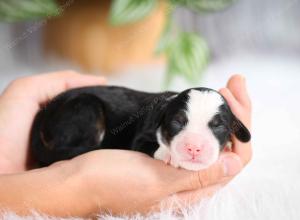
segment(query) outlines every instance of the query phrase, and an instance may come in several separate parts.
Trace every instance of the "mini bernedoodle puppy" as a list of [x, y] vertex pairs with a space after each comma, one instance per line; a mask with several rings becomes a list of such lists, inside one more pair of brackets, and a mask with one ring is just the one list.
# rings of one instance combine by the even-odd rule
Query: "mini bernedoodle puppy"
[[70, 90], [59, 95], [44, 106], [37, 114], [33, 124], [31, 136], [31, 149], [40, 166], [47, 166], [57, 161], [70, 159], [76, 156], [93, 150], [104, 149], [124, 149], [142, 152], [157, 159], [163, 160], [176, 167], [180, 167], [190, 170], [198, 170], [206, 168], [218, 159], [219, 154], [230, 140], [231, 135], [235, 135], [241, 142], [249, 142], [251, 135], [247, 128], [233, 114], [224, 98], [217, 91], [207, 88], [191, 88], [179, 93], [172, 92], [148, 93], [122, 87], [110, 86], [97, 86]]

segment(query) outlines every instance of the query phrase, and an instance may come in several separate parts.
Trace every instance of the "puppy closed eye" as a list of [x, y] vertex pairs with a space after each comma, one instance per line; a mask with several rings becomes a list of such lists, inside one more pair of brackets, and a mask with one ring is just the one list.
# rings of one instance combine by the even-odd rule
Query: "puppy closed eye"
[[177, 120], [173, 120], [172, 122], [171, 120], [170, 127], [175, 131], [180, 131], [183, 127], [184, 125], [178, 121]]
[[186, 118], [181, 114], [179, 114], [175, 116], [171, 121], [169, 125], [172, 131], [172, 133], [177, 133], [183, 129], [187, 122]]
[[210, 122], [210, 126], [214, 127], [215, 128], [221, 127], [225, 125], [224, 124], [223, 121], [219, 118], [215, 118]]

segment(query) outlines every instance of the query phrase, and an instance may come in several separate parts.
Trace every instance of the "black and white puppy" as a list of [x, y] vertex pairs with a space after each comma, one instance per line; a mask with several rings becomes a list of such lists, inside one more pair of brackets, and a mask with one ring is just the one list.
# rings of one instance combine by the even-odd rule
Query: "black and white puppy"
[[98, 86], [71, 90], [61, 94], [44, 106], [37, 114], [32, 127], [31, 138], [31, 148], [40, 166], [45, 166], [57, 161], [69, 159], [86, 152], [98, 149], [123, 149], [139, 151], [157, 159], [163, 160], [176, 167], [180, 167], [191, 170], [198, 170], [206, 168], [216, 161], [220, 153], [228, 142], [233, 133], [241, 142], [248, 142], [250, 138], [250, 132], [233, 114], [224, 98], [214, 90], [206, 88], [192, 88], [179, 93], [172, 92], [154, 93], [146, 93], [121, 87], [109, 86]]

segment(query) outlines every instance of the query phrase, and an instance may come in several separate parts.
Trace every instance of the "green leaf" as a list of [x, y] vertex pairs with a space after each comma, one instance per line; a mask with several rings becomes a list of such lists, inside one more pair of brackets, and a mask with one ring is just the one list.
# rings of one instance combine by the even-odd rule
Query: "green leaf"
[[116, 25], [121, 25], [135, 22], [146, 17], [153, 10], [156, 5], [156, 0], [113, 0], [112, 3], [109, 19], [111, 24]]
[[171, 80], [174, 76], [179, 75], [185, 77], [189, 82], [194, 83], [198, 82], [202, 73], [206, 67], [208, 63], [209, 57], [209, 50], [205, 41], [197, 34], [191, 33], [181, 32], [172, 43], [172, 45], [168, 48], [167, 52], [168, 64], [167, 75], [167, 79]]
[[170, 1], [168, 5], [168, 7], [165, 14], [166, 20], [165, 25], [164, 23], [164, 28], [161, 34], [160, 39], [156, 47], [155, 52], [157, 54], [164, 53], [169, 46], [172, 41], [177, 30], [177, 26], [174, 23], [172, 17], [173, 19], [173, 12], [175, 9], [174, 5], [172, 5], [172, 1], [168, 0]]
[[236, 1], [237, 0], [171, 0], [177, 2], [177, 4], [180, 4], [198, 12], [205, 11], [214, 11], [223, 9], [227, 7]]
[[184, 4], [186, 0], [170, 0], [171, 3], [175, 5], [180, 4]]
[[171, 20], [172, 19], [168, 19], [163, 31], [161, 35], [157, 47], [156, 45], [155, 53], [158, 54], [162, 53], [167, 50], [167, 49], [170, 45], [172, 41], [174, 33], [174, 25]]
[[8, 0], [0, 0], [0, 20], [7, 21], [18, 21], [36, 19], [34, 18], [48, 17], [55, 16], [59, 14], [59, 8], [55, 0]]

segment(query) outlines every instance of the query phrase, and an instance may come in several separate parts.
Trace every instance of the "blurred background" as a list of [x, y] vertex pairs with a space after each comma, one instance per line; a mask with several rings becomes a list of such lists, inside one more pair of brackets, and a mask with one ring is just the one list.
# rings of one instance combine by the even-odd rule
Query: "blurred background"
[[[268, 81], [276, 81], [274, 76], [281, 75], [290, 76], [296, 70], [300, 53], [300, 0], [211, 0], [212, 4], [205, 5], [205, 0], [193, 1], [199, 3], [199, 9], [194, 5], [175, 4], [162, 0], [144, 1], [157, 3], [153, 5], [136, 6], [136, 9], [130, 9], [130, 0], [110, 2], [93, 0], [88, 3], [81, 0], [72, 0], [58, 1], [56, 8], [51, 3], [56, 0], [41, 1], [37, 0], [25, 0], [23, 5], [14, 0], [10, 3], [0, 2], [0, 51], [1, 79], [0, 88], [6, 85], [6, 81], [14, 78], [19, 75], [33, 74], [64, 69], [74, 69], [84, 73], [106, 75], [115, 84], [120, 84], [150, 90], [160, 90], [166, 88], [164, 82], [172, 89], [178, 90], [193, 85], [203, 84], [209, 78], [215, 76], [219, 78], [229, 73], [241, 73], [263, 78], [267, 73], [272, 75]], [[186, 33], [190, 35], [196, 32], [198, 37], [193, 39], [180, 36]], [[283, 70], [281, 65], [291, 68], [289, 72]], [[161, 52], [157, 54], [157, 48], [162, 45]], [[124, 8], [114, 10], [114, 5]], [[184, 2], [184, 0], [174, 0], [174, 2]], [[218, 6], [220, 2], [225, 2], [223, 6]], [[256, 67], [255, 71], [248, 69]], [[265, 68], [274, 68], [269, 71]], [[145, 12], [139, 13], [134, 10]], [[219, 79], [215, 81], [223, 82]]]
[[[241, 73], [259, 77], [260, 81], [269, 73], [272, 77], [268, 77], [268, 81], [276, 81], [274, 76], [283, 75], [287, 78], [297, 71], [298, 61], [300, 54], [300, 0], [238, 0], [233, 2], [229, 0], [211, 0], [211, 2], [225, 2], [223, 7], [214, 4], [208, 9], [209, 5], [201, 4], [202, 0], [198, 10], [195, 5], [172, 4], [167, 1], [157, 0], [155, 5], [146, 6], [149, 12], [140, 14], [135, 11], [125, 4], [123, 11], [112, 9], [111, 1], [100, 1], [94, 0], [87, 3], [81, 0], [71, 0], [59, 1], [60, 8], [52, 8], [50, 3], [56, 0], [41, 1], [37, 0], [25, 0], [23, 5], [14, 0], [10, 4], [5, 1], [0, 2], [0, 54], [1, 77], [0, 88], [6, 85], [6, 81], [14, 78], [19, 75], [33, 74], [64, 69], [74, 69], [85, 73], [105, 75], [114, 83], [150, 90], [160, 90], [166, 88], [164, 83], [167, 78], [169, 88], [178, 90], [193, 85], [202, 84], [210, 77], [217, 76], [218, 82], [225, 83], [219, 78], [229, 73]], [[180, 37], [185, 33], [191, 34], [197, 32], [197, 39]], [[138, 5], [136, 11], [147, 11], [143, 7]], [[155, 52], [163, 44], [160, 54]], [[289, 72], [285, 71], [283, 65], [287, 68], [291, 68]], [[130, 4], [130, 0], [120, 1], [121, 2]], [[122, 19], [128, 17], [127, 23]], [[167, 28], [169, 33], [165, 34]]]
[[[138, 16], [127, 8], [125, 12], [119, 11], [122, 6], [115, 5], [115, 15], [111, 11], [111, 1], [70, 1], [60, 12], [60, 16], [45, 21], [47, 17], [32, 21], [18, 21], [18, 14], [16, 19], [3, 18], [0, 24], [0, 91], [12, 80], [20, 76], [35, 74], [58, 70], [73, 69], [88, 74], [106, 75], [110, 83], [148, 91], [159, 91], [167, 88], [178, 91], [193, 86], [205, 86], [217, 89], [225, 86], [230, 74], [241, 73], [245, 75], [253, 103], [253, 136], [254, 158], [248, 169], [249, 176], [264, 179], [265, 175], [256, 175], [258, 169], [268, 172], [272, 182], [285, 180], [283, 184], [300, 183], [300, 163], [299, 159], [300, 147], [300, 127], [300, 0], [239, 0], [222, 5], [218, 0], [211, 0], [217, 4], [201, 5], [203, 1], [199, 0], [199, 7], [188, 1], [180, 0], [175, 2], [173, 6], [165, 1], [157, 1], [155, 5], [141, 6], [137, 10], [143, 14]], [[299, 187], [287, 195], [286, 199], [293, 195], [300, 195]], [[299, 220], [300, 214], [296, 209], [292, 212]], [[61, 6], [68, 1], [60, 1]], [[127, 18], [131, 21], [126, 23]]]

